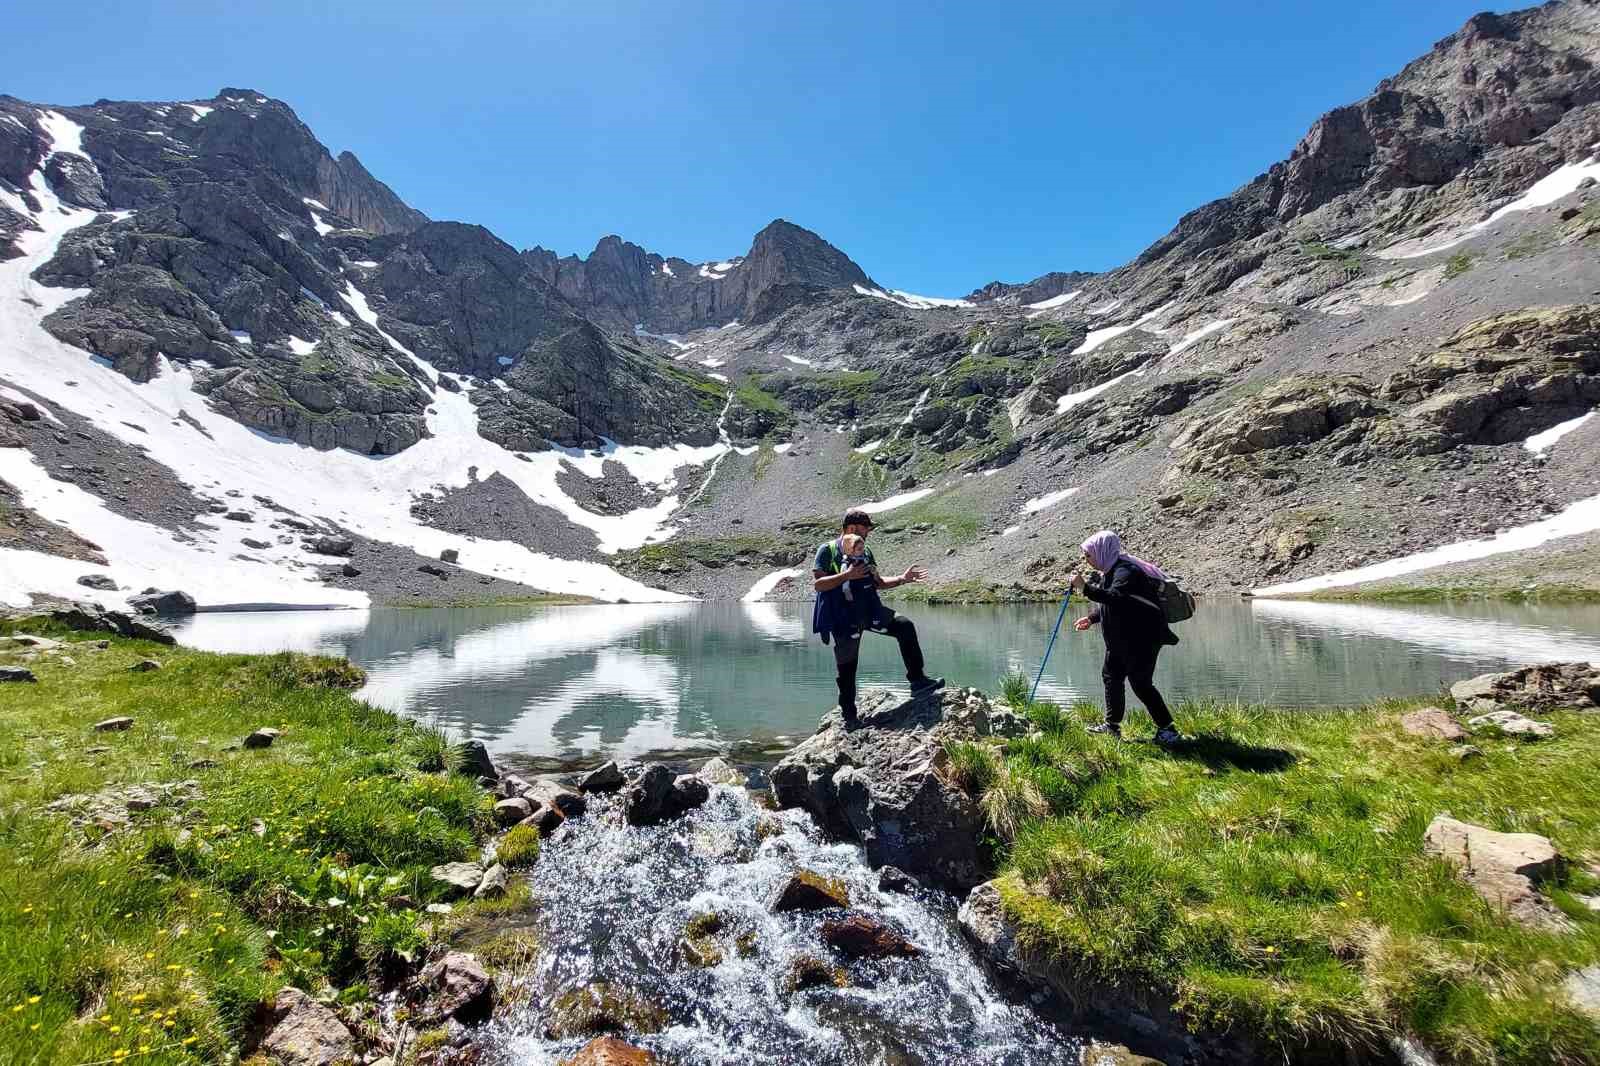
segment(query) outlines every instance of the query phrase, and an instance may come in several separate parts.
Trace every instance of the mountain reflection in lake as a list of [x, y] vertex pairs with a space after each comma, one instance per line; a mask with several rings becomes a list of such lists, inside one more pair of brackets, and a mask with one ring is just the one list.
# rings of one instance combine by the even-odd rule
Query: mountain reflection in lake
[[[499, 752], [562, 760], [715, 750], [743, 752], [755, 761], [808, 733], [835, 699], [831, 653], [810, 635], [810, 605], [805, 603], [689, 604], [471, 608], [195, 615], [176, 629], [182, 643], [218, 651], [304, 650], [344, 655], [370, 672], [364, 699], [483, 739]], [[1156, 678], [1169, 698], [1214, 698], [1300, 707], [1354, 704], [1387, 695], [1424, 695], [1475, 673], [1531, 662], [1600, 658], [1600, 607], [1478, 604], [1407, 608], [1316, 602], [1207, 600], [1196, 617], [1178, 628], [1183, 643], [1163, 654]], [[911, 607], [932, 670], [954, 684], [993, 689], [1002, 673], [1035, 671], [1057, 611], [1049, 605]], [[1102, 644], [1097, 633], [1075, 634], [1063, 625], [1040, 696], [1063, 701], [1099, 697]], [[862, 685], [905, 686], [894, 642], [870, 636], [863, 645]], [[1086, 610], [1075, 603], [1068, 620]]]

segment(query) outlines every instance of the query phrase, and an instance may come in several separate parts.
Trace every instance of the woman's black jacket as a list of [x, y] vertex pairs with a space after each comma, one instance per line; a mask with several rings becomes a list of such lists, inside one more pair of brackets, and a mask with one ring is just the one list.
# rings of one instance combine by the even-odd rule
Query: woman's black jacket
[[1148, 651], [1160, 646], [1178, 644], [1178, 638], [1167, 624], [1163, 611], [1156, 605], [1160, 603], [1160, 585], [1137, 566], [1120, 558], [1098, 583], [1085, 585], [1084, 595], [1096, 604], [1088, 616], [1100, 624], [1108, 651]]

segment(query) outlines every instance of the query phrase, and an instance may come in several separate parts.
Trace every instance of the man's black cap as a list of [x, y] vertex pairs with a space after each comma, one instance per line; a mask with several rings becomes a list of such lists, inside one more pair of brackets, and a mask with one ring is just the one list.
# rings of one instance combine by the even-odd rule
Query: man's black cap
[[871, 517], [866, 511], [859, 509], [852, 509], [845, 514], [840, 528], [845, 528], [851, 525], [861, 525], [871, 528], [873, 524]]

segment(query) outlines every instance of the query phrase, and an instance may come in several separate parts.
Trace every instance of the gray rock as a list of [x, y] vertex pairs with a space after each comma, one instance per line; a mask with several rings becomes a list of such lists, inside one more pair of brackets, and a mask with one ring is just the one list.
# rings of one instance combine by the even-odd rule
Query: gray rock
[[117, 582], [107, 574], [85, 574], [76, 579], [77, 584], [90, 588], [103, 591], [116, 591], [118, 587]]
[[1560, 872], [1565, 862], [1547, 838], [1530, 833], [1503, 833], [1453, 819], [1443, 814], [1434, 817], [1424, 834], [1424, 851], [1456, 867], [1479, 895], [1517, 921], [1535, 928], [1564, 931], [1572, 927], [1570, 920], [1544, 898], [1535, 884]]
[[1600, 1020], [1600, 964], [1596, 964], [1570, 974], [1563, 983], [1562, 987], [1576, 1008], [1596, 1020]]
[[641, 776], [628, 787], [624, 800], [624, 810], [627, 821], [634, 825], [654, 824], [671, 816], [675, 776], [671, 769], [661, 764], [652, 764], [647, 766]]
[[908, 874], [893, 865], [885, 865], [879, 871], [878, 888], [880, 892], [907, 893], [918, 887], [918, 882]]
[[1004, 974], [1014, 977], [1028, 972], [1017, 935], [1017, 926], [1005, 914], [999, 893], [993, 881], [976, 885], [969, 893], [958, 910], [957, 919], [965, 936], [975, 945], [986, 964]]
[[587, 801], [580, 792], [552, 779], [546, 778], [538, 778], [521, 793], [525, 798], [534, 803], [547, 805], [559, 811], [565, 819], [582, 815], [587, 807]]
[[1484, 674], [1452, 685], [1450, 694], [1464, 710], [1480, 714], [1514, 708], [1525, 710], [1546, 711], [1565, 708], [1592, 709], [1600, 706], [1600, 668], [1584, 661], [1536, 665], [1509, 672]]
[[976, 802], [944, 775], [946, 741], [995, 736], [1024, 736], [1031, 728], [1026, 719], [994, 705], [974, 690], [945, 690], [936, 697], [902, 701], [885, 691], [868, 692], [860, 701], [860, 724], [847, 730], [835, 710], [825, 717], [820, 729], [781, 761], [769, 775], [773, 798], [780, 808], [799, 807], [808, 811], [829, 833], [862, 843], [871, 866], [889, 865], [961, 890], [982, 879], [985, 864], [979, 845], [984, 825]]
[[334, 536], [317, 536], [303, 539], [302, 544], [306, 551], [317, 554], [335, 557], [347, 557], [353, 554], [355, 545], [351, 538]]
[[471, 776], [495, 778], [499, 776], [484, 741], [469, 738], [458, 745], [460, 759], [457, 772]]
[[459, 551], [456, 549], [443, 549], [440, 554], [440, 561], [453, 564], [458, 563], [459, 559]]
[[709, 784], [742, 787], [747, 783], [747, 775], [721, 758], [712, 758], [702, 765], [695, 775]]
[[352, 1062], [354, 1054], [354, 1041], [350, 1032], [332, 1011], [296, 988], [287, 987], [279, 991], [275, 1004], [276, 1022], [261, 1044], [262, 1050], [275, 1059], [291, 1066], [336, 1066]]
[[93, 728], [95, 732], [127, 731], [133, 727], [134, 721], [133, 717], [123, 716], [106, 719], [96, 723]]
[[1554, 736], [1556, 731], [1552, 725], [1530, 719], [1512, 710], [1500, 710], [1477, 716], [1468, 720], [1468, 727], [1475, 731], [1491, 730], [1506, 735], [1540, 739]]
[[497, 824], [503, 826], [513, 825], [530, 817], [533, 812], [533, 805], [526, 799], [521, 797], [499, 800], [494, 807], [494, 817]]
[[804, 869], [793, 872], [787, 881], [778, 886], [768, 903], [768, 910], [777, 913], [799, 910], [810, 911], [848, 908], [849, 898], [847, 886], [840, 880], [823, 876]]
[[554, 807], [541, 803], [534, 809], [532, 813], [522, 824], [527, 824], [538, 830], [542, 838], [547, 837], [555, 831], [565, 820], [561, 813]]
[[703, 805], [709, 798], [710, 790], [706, 782], [695, 774], [677, 776], [673, 783], [671, 806], [674, 814], [680, 814]]
[[139, 673], [156, 671], [162, 668], [162, 663], [158, 660], [146, 658], [138, 661], [129, 668], [131, 672]]
[[609, 761], [603, 765], [587, 773], [579, 782], [579, 788], [586, 793], [603, 793], [616, 791], [622, 788], [626, 781], [616, 761]]
[[242, 742], [245, 749], [258, 749], [270, 747], [281, 734], [279, 730], [272, 728], [262, 728], [254, 731], [246, 736]]
[[476, 899], [495, 898], [504, 894], [509, 886], [510, 878], [506, 867], [497, 863], [488, 868], [484, 873], [483, 877], [473, 894]]
[[446, 894], [453, 897], [465, 896], [475, 891], [483, 877], [484, 869], [480, 864], [469, 862], [453, 862], [435, 866], [430, 869], [430, 876], [434, 882], [445, 886]]
[[129, 603], [137, 609], [149, 611], [162, 616], [181, 616], [195, 614], [196, 600], [184, 591], [165, 591], [147, 590], [146, 592], [130, 598]]
[[31, 670], [20, 667], [5, 666], [0, 668], [0, 683], [7, 682], [36, 683], [37, 679]]
[[255, 550], [267, 550], [272, 546], [269, 542], [253, 538], [241, 538], [241, 544], [248, 548]]
[[1465, 739], [1469, 734], [1443, 710], [1439, 708], [1429, 707], [1409, 712], [1402, 716], [1401, 725], [1404, 732], [1410, 735], [1434, 740], [1457, 741]]

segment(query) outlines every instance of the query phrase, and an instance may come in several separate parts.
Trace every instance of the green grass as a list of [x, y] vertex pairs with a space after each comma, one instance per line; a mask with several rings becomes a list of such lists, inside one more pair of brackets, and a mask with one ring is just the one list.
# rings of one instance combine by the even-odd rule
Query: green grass
[[[76, 666], [46, 656], [29, 664], [40, 681], [0, 687], [0, 959], [0, 1062], [39, 1066], [114, 1061], [213, 1062], [235, 1057], [260, 1005], [287, 983], [348, 1002], [363, 1001], [378, 976], [426, 952], [433, 934], [426, 915], [387, 903], [401, 893], [420, 904], [437, 898], [426, 871], [436, 863], [474, 858], [490, 826], [490, 798], [467, 778], [418, 769], [440, 753], [428, 732], [352, 699], [348, 689], [362, 674], [341, 660], [289, 655], [223, 656], [117, 638], [103, 651], [92, 646], [102, 634], [60, 633]], [[62, 796], [187, 780], [198, 783], [194, 800], [130, 814], [126, 827], [109, 829], [45, 809]], [[265, 725], [283, 730], [270, 749], [238, 748], [244, 734]], [[91, 724], [121, 714], [136, 719], [127, 732], [95, 733]], [[163, 669], [133, 674], [128, 666], [145, 657], [158, 658]]]
[[1299, 247], [1302, 254], [1316, 261], [1328, 263], [1352, 276], [1360, 274], [1363, 268], [1362, 260], [1359, 254], [1347, 249], [1338, 249], [1320, 241], [1301, 241]]
[[612, 557], [612, 565], [624, 570], [655, 571], [663, 564], [677, 570], [687, 569], [692, 563], [714, 568], [730, 565], [741, 555], [767, 561], [805, 554], [812, 545], [803, 539], [792, 540], [765, 533], [753, 533], [704, 538], [676, 537], [669, 541], [618, 552]]
[[1554, 230], [1542, 229], [1529, 232], [1506, 245], [1504, 255], [1507, 260], [1518, 260], [1531, 257], [1547, 250], [1555, 245], [1557, 236]]
[[1422, 855], [1422, 830], [1441, 811], [1498, 830], [1547, 834], [1578, 868], [1600, 854], [1599, 716], [1555, 713], [1556, 739], [1532, 744], [1482, 742], [1482, 757], [1460, 761], [1443, 745], [1407, 736], [1397, 727], [1398, 703], [1336, 713], [1288, 712], [1214, 704], [1188, 704], [1177, 710], [1178, 723], [1194, 738], [1174, 751], [1090, 735], [1080, 728], [1100, 714], [1097, 708], [1027, 707], [1043, 736], [1010, 741], [998, 765], [963, 751], [964, 776], [989, 782], [981, 801], [1002, 847], [1001, 894], [1025, 941], [1074, 973], [1169, 994], [1192, 1025], [1242, 1029], [1288, 1048], [1325, 1040], [1376, 1045], [1391, 1034], [1413, 1033], [1453, 1063], [1495, 1065], [1600, 1062], [1600, 1030], [1554, 994], [1565, 973], [1600, 960], [1600, 917], [1574, 903], [1568, 890], [1593, 889], [1594, 877], [1575, 871], [1549, 891], [1577, 925], [1573, 934], [1538, 932], [1511, 924], [1440, 862]]
[[1469, 253], [1461, 252], [1451, 256], [1446, 260], [1443, 274], [1443, 278], [1447, 280], [1461, 276], [1471, 270], [1474, 264], [1475, 257]]
[[639, 358], [648, 358], [654, 369], [675, 383], [690, 390], [695, 404], [703, 411], [720, 413], [728, 397], [728, 389], [722, 384], [686, 369], [666, 359], [658, 357], [647, 357], [641, 354]]
[[736, 402], [753, 410], [766, 412], [784, 418], [793, 418], [787, 408], [774, 396], [765, 391], [757, 383], [747, 380], [740, 383], [735, 392]]
[[861, 501], [868, 501], [887, 494], [892, 477], [897, 476], [884, 465], [872, 461], [874, 457], [870, 455], [859, 455], [852, 452], [846, 456], [843, 466], [838, 469], [831, 479], [833, 488], [842, 495]]
[[1416, 604], [1448, 603], [1454, 601], [1488, 601], [1508, 603], [1559, 604], [1583, 604], [1600, 603], [1600, 588], [1577, 584], [1547, 583], [1514, 587], [1480, 582], [1465, 581], [1456, 585], [1355, 587], [1328, 589], [1309, 594], [1303, 598], [1329, 601]]
[[948, 542], [955, 544], [968, 544], [977, 540], [985, 522], [976, 501], [955, 490], [936, 493], [910, 504], [895, 509], [890, 516], [885, 516], [884, 524], [891, 524], [902, 527], [922, 524], [937, 527]]

